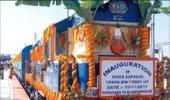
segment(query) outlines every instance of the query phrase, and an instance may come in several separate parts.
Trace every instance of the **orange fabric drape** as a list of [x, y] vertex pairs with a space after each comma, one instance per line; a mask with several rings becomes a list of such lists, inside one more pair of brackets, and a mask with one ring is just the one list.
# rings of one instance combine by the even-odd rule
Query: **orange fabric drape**
[[51, 61], [53, 62], [54, 61], [55, 53], [55, 35], [56, 29], [54, 25], [52, 25], [51, 28]]
[[38, 47], [36, 47], [35, 52], [35, 61], [38, 61], [39, 60]]
[[36, 54], [37, 58], [37, 61], [40, 61], [40, 47], [38, 47], [37, 50], [37, 56]]
[[48, 27], [44, 32], [44, 41], [47, 42], [50, 36], [51, 27]]
[[32, 55], [31, 53], [32, 57], [32, 61], [34, 61], [34, 50], [32, 50]]
[[45, 40], [45, 31], [43, 35], [43, 39], [42, 50], [42, 56], [44, 60], [45, 58], [45, 45], [46, 47]]
[[42, 55], [42, 62], [44, 58], [45, 59], [46, 59], [45, 56], [45, 47], [48, 40], [50, 36], [49, 29], [49, 27], [44, 30], [43, 38], [42, 51], [43, 52]]
[[32, 55], [32, 60], [34, 63], [35, 59], [34, 50], [33, 48]]
[[[54, 25], [50, 25], [44, 32], [43, 37], [42, 51], [43, 52], [42, 55], [43, 57], [42, 58], [44, 58], [45, 51], [45, 47], [47, 42], [49, 39], [50, 37], [51, 39], [51, 44], [50, 42], [51, 47], [51, 51], [48, 52], [51, 52], [50, 56], [52, 57], [50, 58], [53, 62], [54, 61], [55, 53], [55, 35], [56, 29]], [[40, 59], [42, 60], [44, 59]]]
[[42, 44], [39, 48], [39, 52], [38, 50], [39, 54], [38, 52], [39, 56], [39, 61], [42, 62], [43, 62], [43, 46]]
[[14, 58], [14, 62], [20, 61], [21, 59], [21, 53], [20, 53]]
[[31, 49], [30, 56], [31, 61], [33, 61], [33, 58], [32, 51]]

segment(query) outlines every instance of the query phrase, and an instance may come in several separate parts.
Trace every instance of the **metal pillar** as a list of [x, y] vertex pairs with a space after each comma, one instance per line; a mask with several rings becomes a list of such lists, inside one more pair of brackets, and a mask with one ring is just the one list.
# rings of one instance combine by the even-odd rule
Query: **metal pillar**
[[153, 44], [153, 58], [155, 58], [155, 14], [153, 14], [153, 21], [152, 30], [153, 28], [152, 32]]
[[[168, 100], [170, 100], [170, 44], [169, 46], [169, 57], [168, 68], [168, 72], [167, 85], [167, 92], [168, 98], [167, 96]], [[170, 42], [170, 12], [169, 14], [169, 44]], [[170, 0], [169, 2], [169, 8], [170, 6]]]
[[[1, 63], [1, 55], [2, 57], [1, 50], [2, 47], [1, 46], [1, 39], [2, 41], [1, 36], [1, 31], [2, 33], [1, 28], [0, 26], [0, 65]], [[0, 17], [0, 22], [1, 22], [1, 18]], [[1, 3], [0, 1], [0, 5], [1, 7]], [[1, 23], [0, 24], [1, 27]]]
[[[170, 12], [169, 14], [169, 44], [170, 42]], [[170, 58], [170, 44], [169, 46], [169, 60]], [[170, 6], [170, 0], [169, 2], [169, 8]]]
[[37, 37], [37, 33], [34, 33], [34, 41], [36, 45]]

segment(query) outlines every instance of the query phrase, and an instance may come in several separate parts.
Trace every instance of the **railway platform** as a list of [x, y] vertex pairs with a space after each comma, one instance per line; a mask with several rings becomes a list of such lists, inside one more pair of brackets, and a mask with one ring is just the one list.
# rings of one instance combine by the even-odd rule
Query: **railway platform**
[[2, 79], [0, 79], [0, 100], [30, 100], [30, 99], [22, 86], [14, 74], [11, 80], [9, 77], [9, 72], [11, 71], [7, 70], [4, 70], [4, 78]]

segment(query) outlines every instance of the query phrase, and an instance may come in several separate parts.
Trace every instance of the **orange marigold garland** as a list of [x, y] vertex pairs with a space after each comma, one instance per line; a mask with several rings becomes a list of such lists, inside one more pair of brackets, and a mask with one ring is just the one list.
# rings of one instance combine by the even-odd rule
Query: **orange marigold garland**
[[157, 70], [158, 70], [157, 75], [157, 79], [156, 77], [157, 82], [157, 86], [160, 90], [160, 92], [163, 92], [164, 88], [163, 75], [164, 75], [163, 72], [164, 67], [163, 69], [164, 61], [162, 61], [158, 63]]
[[78, 84], [77, 73], [77, 65], [76, 58], [72, 55], [70, 54], [68, 57], [72, 63], [72, 74], [73, 82], [71, 88], [72, 88], [72, 92], [77, 93], [80, 95], [81, 92], [79, 82]]
[[149, 48], [150, 44], [149, 45], [150, 41], [150, 28], [148, 27], [140, 27], [139, 30], [141, 40], [140, 45], [140, 56], [146, 56], [147, 50]]
[[95, 74], [95, 50], [94, 52], [95, 48], [95, 37], [93, 33], [93, 29], [92, 24], [85, 24], [84, 26], [84, 30], [87, 41], [87, 45], [88, 49], [87, 47], [88, 55], [88, 60], [87, 58], [89, 65], [89, 79], [88, 84], [89, 88], [92, 87], [96, 87]]
[[[69, 90], [68, 87], [68, 59], [67, 61], [66, 56], [61, 56], [61, 61], [60, 61], [62, 65], [61, 66], [61, 71], [60, 76], [61, 74], [60, 85], [61, 83], [60, 88], [60, 92], [61, 92], [63, 96], [60, 96], [66, 98], [66, 96]], [[61, 94], [60, 93], [60, 95], [61, 95]]]

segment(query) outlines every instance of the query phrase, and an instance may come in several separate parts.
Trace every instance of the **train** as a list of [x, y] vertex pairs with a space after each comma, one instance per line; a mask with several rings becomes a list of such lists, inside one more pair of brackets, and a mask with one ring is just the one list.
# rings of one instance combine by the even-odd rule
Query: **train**
[[16, 74], [18, 78], [29, 95], [31, 99], [36, 99], [43, 100], [41, 99], [52, 100], [59, 100], [75, 98], [84, 97], [98, 97], [99, 88], [101, 84], [99, 80], [101, 80], [100, 76], [101, 72], [101, 62], [100, 62], [102, 58], [109, 58], [113, 57], [118, 58], [132, 58], [136, 59], [136, 57], [144, 59], [150, 59], [151, 57], [147, 55], [147, 51], [150, 46], [150, 28], [147, 26], [142, 26], [140, 25], [142, 18], [139, 7], [140, 6], [132, 2], [129, 3], [129, 7], [126, 11], [126, 13], [121, 12], [113, 13], [115, 11], [109, 10], [112, 9], [108, 7], [110, 2], [109, 2], [100, 6], [94, 16], [94, 22], [90, 24], [86, 23], [84, 19], [78, 16], [73, 15], [56, 23], [49, 25], [44, 31], [42, 39], [35, 44], [30, 45], [23, 48], [21, 52], [14, 58], [11, 61], [15, 69]]

